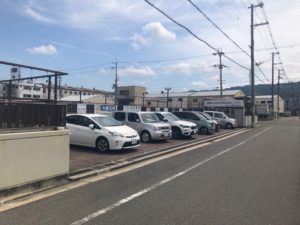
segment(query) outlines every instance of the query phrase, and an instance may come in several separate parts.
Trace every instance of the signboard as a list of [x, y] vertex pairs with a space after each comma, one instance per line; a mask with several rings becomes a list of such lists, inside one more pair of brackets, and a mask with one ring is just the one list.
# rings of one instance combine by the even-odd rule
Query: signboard
[[140, 106], [136, 106], [124, 105], [123, 107], [123, 111], [141, 111], [142, 107]]
[[109, 112], [113, 112], [117, 110], [117, 106], [115, 105], [100, 105], [100, 110], [102, 111]]
[[239, 108], [244, 107], [244, 101], [242, 100], [234, 100], [230, 101], [222, 100], [214, 100], [216, 101], [210, 100], [212, 101], [205, 101], [204, 103], [204, 107], [226, 107]]
[[87, 104], [77, 104], [77, 112], [78, 114], [82, 114], [86, 113], [87, 106], [85, 105]]

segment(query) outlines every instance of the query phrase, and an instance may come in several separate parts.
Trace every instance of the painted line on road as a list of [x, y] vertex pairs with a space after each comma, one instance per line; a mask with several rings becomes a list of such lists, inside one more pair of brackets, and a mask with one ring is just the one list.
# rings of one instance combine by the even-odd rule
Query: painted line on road
[[71, 225], [81, 225], [90, 221], [91, 220], [96, 218], [110, 211], [141, 196], [167, 183], [179, 177], [184, 175], [189, 172], [205, 164], [210, 161], [215, 159], [231, 151], [244, 144], [271, 129], [273, 127], [269, 127], [264, 130], [245, 140], [236, 145], [235, 145], [204, 160], [185, 170], [178, 173], [159, 182], [129, 196], [120, 200], [117, 202], [109, 206], [99, 210], [77, 221], [72, 223]]

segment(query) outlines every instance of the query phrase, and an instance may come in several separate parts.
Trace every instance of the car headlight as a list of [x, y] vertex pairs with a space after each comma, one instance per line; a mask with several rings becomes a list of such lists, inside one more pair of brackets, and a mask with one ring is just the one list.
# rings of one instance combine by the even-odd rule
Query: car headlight
[[159, 127], [155, 127], [154, 125], [153, 130], [156, 131], [160, 131], [162, 129]]
[[125, 136], [121, 134], [116, 132], [109, 132], [110, 135], [117, 137], [123, 137]]
[[187, 128], [191, 128], [188, 126], [184, 125], [180, 125], [180, 127]]

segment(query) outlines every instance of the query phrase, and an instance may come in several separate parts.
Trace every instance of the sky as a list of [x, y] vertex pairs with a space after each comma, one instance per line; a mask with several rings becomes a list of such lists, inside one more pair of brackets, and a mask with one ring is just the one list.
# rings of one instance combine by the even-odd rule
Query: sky
[[[0, 39], [0, 60], [67, 72], [69, 75], [62, 77], [62, 84], [77, 87], [94, 88], [111, 92], [115, 77], [117, 61], [118, 84], [124, 86], [145, 86], [148, 92], [157, 93], [169, 88], [174, 92], [181, 91], [218, 89], [220, 84], [219, 67], [219, 55], [212, 55], [217, 51], [223, 52], [222, 61], [223, 67], [223, 88], [249, 84], [250, 54], [250, 5], [258, 5], [258, 0], [172, 0], [150, 0], [148, 1], [178, 23], [178, 25], [143, 0], [7, 0], [2, 0], [0, 11], [1, 34]], [[258, 25], [269, 21], [268, 25], [254, 26], [254, 37], [255, 61], [260, 67], [255, 67], [255, 84], [270, 84], [272, 79], [272, 60], [271, 53], [279, 51], [280, 54], [275, 54], [274, 82], [277, 83], [278, 72], [280, 68], [281, 83], [300, 81], [300, 18], [300, 0], [263, 0], [264, 7], [254, 7], [254, 24]], [[0, 79], [9, 79], [10, 67], [0, 65]], [[45, 75], [40, 72], [23, 69], [21, 73], [23, 77], [30, 76]]]

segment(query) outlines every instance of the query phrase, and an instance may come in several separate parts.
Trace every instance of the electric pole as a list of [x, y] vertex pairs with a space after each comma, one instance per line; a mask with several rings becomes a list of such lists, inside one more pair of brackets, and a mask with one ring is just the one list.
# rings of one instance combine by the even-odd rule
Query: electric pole
[[251, 92], [251, 127], [254, 128], [255, 126], [255, 80], [254, 75], [255, 77], [254, 70], [254, 62], [255, 64], [254, 57], [254, 29], [255, 27], [268, 24], [268, 22], [258, 24], [254, 24], [254, 15], [253, 17], [254, 8], [258, 7], [262, 8], [263, 7], [263, 3], [262, 2], [256, 5], [251, 4], [251, 6], [247, 8], [251, 8], [251, 26], [250, 24], [251, 30], [251, 47], [250, 45], [251, 51]]
[[279, 69], [278, 70], [278, 78], [277, 89], [278, 87], [277, 94], [278, 92], [277, 99], [277, 115], [279, 119], [279, 113], [280, 109], [279, 102], [280, 88], [280, 81], [281, 77], [280, 74], [281, 76], [280, 72], [283, 70]]
[[271, 91], [272, 95], [272, 108], [273, 118], [274, 116], [275, 109], [274, 104], [274, 56], [275, 54], [279, 54], [279, 52], [274, 53], [273, 51], [272, 54], [272, 84], [271, 89], [272, 87]]
[[118, 105], [118, 63], [116, 58], [116, 61], [114, 63], [114, 67], [111, 69], [115, 69], [115, 82], [113, 86], [115, 94], [115, 99], [114, 104], [117, 105]]
[[218, 67], [220, 72], [220, 96], [222, 99], [223, 95], [223, 88], [222, 81], [223, 83], [222, 76], [222, 70], [225, 66], [226, 68], [226, 66], [222, 64], [222, 55], [226, 53], [223, 52], [218, 50], [218, 52], [212, 54], [214, 55], [218, 55], [219, 57], [219, 64], [215, 65], [214, 66], [214, 67]]
[[167, 91], [167, 107], [169, 110], [169, 92], [171, 89], [171, 87], [167, 88], [164, 89]]

